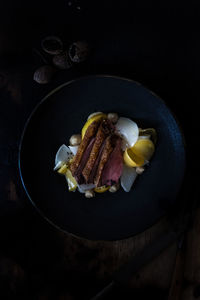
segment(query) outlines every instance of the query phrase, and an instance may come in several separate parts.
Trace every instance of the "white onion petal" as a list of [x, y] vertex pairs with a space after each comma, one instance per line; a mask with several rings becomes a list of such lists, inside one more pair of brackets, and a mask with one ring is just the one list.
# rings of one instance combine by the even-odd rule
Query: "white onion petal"
[[76, 146], [68, 146], [71, 151], [73, 154], [75, 156], [78, 150], [79, 146], [78, 145]]
[[124, 164], [122, 174], [120, 179], [122, 188], [123, 188], [125, 192], [129, 192], [137, 176], [136, 168], [130, 167], [129, 167]]
[[78, 185], [78, 188], [79, 192], [84, 193], [88, 190], [90, 190], [96, 187], [96, 185], [94, 184], [80, 184], [82, 185]]
[[73, 157], [73, 153], [72, 152], [67, 146], [63, 144], [58, 150], [56, 154], [55, 161], [55, 166], [54, 170], [58, 169], [60, 167], [65, 163], [69, 162], [69, 160]]
[[64, 164], [64, 162], [60, 161], [55, 165], [54, 170], [55, 171], [61, 168]]
[[123, 139], [127, 142], [129, 147], [132, 147], [136, 142], [138, 138], [139, 132], [139, 130], [137, 125], [135, 122], [128, 118], [121, 117], [118, 120], [117, 124], [116, 122], [116, 128]]

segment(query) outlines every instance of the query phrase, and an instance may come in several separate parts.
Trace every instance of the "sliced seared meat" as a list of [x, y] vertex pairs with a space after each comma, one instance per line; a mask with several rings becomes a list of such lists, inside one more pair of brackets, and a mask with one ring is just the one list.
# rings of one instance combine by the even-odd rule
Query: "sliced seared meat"
[[104, 142], [103, 142], [99, 151], [98, 156], [93, 167], [89, 177], [88, 183], [93, 183], [94, 181], [94, 180], [98, 167], [100, 161], [104, 146], [105, 146], [105, 142], [107, 140], [104, 140]]
[[94, 144], [88, 160], [83, 170], [82, 174], [85, 179], [86, 183], [89, 181], [89, 178], [93, 168], [95, 164], [95, 162], [98, 156], [98, 154], [101, 148], [102, 143], [103, 143], [107, 136], [108, 136], [114, 131], [114, 127], [112, 123], [109, 120], [105, 119], [103, 120], [102, 120], [96, 135], [95, 143]]
[[101, 185], [105, 185], [109, 186], [114, 184], [117, 183], [122, 173], [123, 167], [123, 156], [121, 148], [122, 141], [120, 137], [117, 141], [114, 149], [110, 155], [110, 156], [104, 167], [101, 178]]
[[106, 138], [105, 145], [103, 149], [100, 161], [98, 167], [95, 177], [94, 182], [96, 186], [100, 186], [101, 184], [101, 176], [105, 165], [108, 160], [110, 155], [112, 152], [113, 151], [118, 139], [120, 139], [118, 135], [113, 134]]
[[83, 154], [79, 165], [77, 169], [75, 171], [74, 176], [78, 184], [83, 184], [85, 181], [83, 176], [82, 175], [83, 168], [84, 168], [86, 163], [87, 163], [89, 157], [93, 146], [95, 141], [95, 137], [93, 137], [90, 142]]
[[94, 121], [88, 128], [80, 145], [78, 149], [77, 153], [74, 158], [71, 164], [70, 165], [70, 169], [72, 173], [73, 176], [75, 176], [75, 173], [81, 161], [81, 159], [91, 140], [96, 134], [97, 131], [99, 126], [100, 122], [96, 121]]

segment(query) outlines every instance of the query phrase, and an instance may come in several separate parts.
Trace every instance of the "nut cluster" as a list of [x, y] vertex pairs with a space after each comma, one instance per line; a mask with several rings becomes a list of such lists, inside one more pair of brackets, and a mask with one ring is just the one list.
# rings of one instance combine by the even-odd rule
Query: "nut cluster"
[[78, 41], [74, 42], [68, 47], [64, 47], [64, 43], [59, 37], [55, 36], [46, 36], [41, 42], [41, 47], [43, 54], [40, 54], [40, 56], [46, 55], [49, 59], [44, 58], [45, 64], [37, 69], [34, 73], [33, 78], [36, 82], [40, 84], [44, 84], [49, 83], [52, 79], [56, 71], [61, 70], [66, 70], [70, 68], [75, 64], [85, 61], [90, 53], [90, 49], [88, 43], [85, 41]]

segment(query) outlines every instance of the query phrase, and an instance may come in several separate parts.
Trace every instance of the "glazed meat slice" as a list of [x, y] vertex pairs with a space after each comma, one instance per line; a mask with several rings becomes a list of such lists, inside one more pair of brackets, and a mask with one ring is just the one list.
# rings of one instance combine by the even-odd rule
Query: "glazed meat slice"
[[78, 184], [82, 184], [85, 183], [84, 177], [82, 175], [82, 171], [85, 166], [85, 164], [86, 164], [90, 154], [95, 141], [95, 137], [93, 138], [92, 138], [89, 144], [83, 154], [79, 165], [75, 172], [74, 171], [74, 176]]
[[105, 165], [108, 160], [110, 155], [113, 151], [119, 138], [117, 135], [113, 134], [114, 135], [110, 135], [106, 140], [105, 145], [103, 149], [101, 157], [96, 174], [94, 181], [95, 185], [97, 186], [101, 186], [101, 176]]
[[81, 161], [82, 157], [90, 142], [93, 137], [95, 136], [99, 126], [100, 122], [94, 121], [88, 128], [80, 145], [78, 149], [77, 153], [74, 158], [71, 164], [70, 165], [70, 169], [72, 173], [73, 176], [75, 176], [75, 173]]
[[101, 180], [101, 184], [102, 186], [105, 185], [109, 186], [114, 184], [117, 183], [122, 173], [123, 167], [123, 156], [121, 148], [122, 141], [121, 138], [119, 138], [116, 143], [116, 145], [104, 167], [102, 174]]
[[95, 143], [94, 144], [88, 160], [83, 170], [82, 174], [86, 182], [87, 183], [88, 183], [90, 175], [95, 164], [95, 162], [98, 156], [98, 154], [101, 148], [102, 143], [103, 143], [107, 136], [109, 136], [114, 130], [115, 129], [113, 125], [109, 120], [105, 119], [103, 120], [102, 120], [96, 135]]
[[93, 167], [89, 177], [88, 183], [94, 183], [94, 179], [97, 172], [98, 167], [101, 157], [105, 143], [106, 140], [103, 141], [105, 142], [103, 142], [99, 151], [98, 156]]

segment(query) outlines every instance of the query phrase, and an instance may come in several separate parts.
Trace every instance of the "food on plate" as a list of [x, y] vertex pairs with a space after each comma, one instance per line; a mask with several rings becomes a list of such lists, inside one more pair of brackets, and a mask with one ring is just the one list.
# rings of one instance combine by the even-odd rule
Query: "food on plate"
[[110, 121], [114, 123], [114, 124], [117, 123], [117, 122], [119, 118], [117, 113], [108, 113], [107, 117]]
[[59, 174], [64, 175], [67, 181], [69, 191], [78, 191], [85, 194], [85, 198], [91, 198], [95, 196], [95, 193], [103, 193], [107, 191], [114, 193], [122, 187], [125, 192], [129, 192], [138, 175], [140, 175], [144, 172], [152, 157], [155, 151], [155, 145], [157, 138], [156, 130], [152, 128], [143, 129], [138, 127], [137, 123], [130, 119], [125, 117], [119, 117], [117, 113], [112, 113], [94, 112], [88, 116], [87, 120], [82, 129], [80, 134], [76, 134], [72, 135], [69, 141], [70, 146], [63, 145], [59, 148], [56, 154], [54, 171], [55, 169]]
[[81, 133], [82, 137], [83, 138], [86, 132], [86, 131], [90, 125], [91, 124], [95, 121], [98, 121], [104, 118], [106, 118], [106, 115], [100, 112], [97, 112], [92, 114], [88, 117], [87, 121], [82, 129]]

